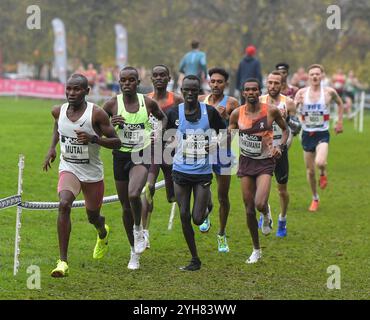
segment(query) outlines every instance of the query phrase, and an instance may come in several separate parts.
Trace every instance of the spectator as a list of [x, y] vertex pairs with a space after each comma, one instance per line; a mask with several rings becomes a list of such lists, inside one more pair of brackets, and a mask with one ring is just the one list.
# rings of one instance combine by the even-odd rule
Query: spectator
[[[245, 56], [241, 61], [238, 68], [237, 75], [236, 85], [241, 94], [243, 90], [242, 88], [244, 83], [246, 79], [250, 78], [254, 78], [258, 80], [262, 90], [262, 82], [261, 65], [259, 60], [255, 57], [257, 49], [253, 45], [249, 45], [245, 50]], [[244, 104], [246, 99], [241, 95], [241, 103]]]
[[178, 87], [181, 88], [182, 81], [185, 76], [191, 75], [195, 75], [201, 80], [202, 84], [206, 82], [207, 74], [207, 62], [206, 53], [199, 50], [200, 42], [197, 40], [193, 40], [191, 43], [192, 50], [186, 53], [182, 59], [180, 63], [179, 69], [180, 75], [178, 81]]

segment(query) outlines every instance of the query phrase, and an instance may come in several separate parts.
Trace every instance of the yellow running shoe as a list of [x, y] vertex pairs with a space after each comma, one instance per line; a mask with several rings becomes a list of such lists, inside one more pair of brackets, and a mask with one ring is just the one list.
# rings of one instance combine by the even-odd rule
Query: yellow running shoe
[[68, 265], [66, 262], [59, 259], [57, 262], [57, 266], [53, 271], [52, 269], [51, 276], [54, 277], [59, 278], [68, 276], [69, 270]]
[[105, 237], [106, 238], [100, 239], [99, 235], [97, 235], [97, 241], [94, 249], [93, 256], [94, 259], [101, 259], [104, 257], [108, 250], [108, 245], [109, 229], [108, 225], [105, 225], [105, 228], [107, 233]]

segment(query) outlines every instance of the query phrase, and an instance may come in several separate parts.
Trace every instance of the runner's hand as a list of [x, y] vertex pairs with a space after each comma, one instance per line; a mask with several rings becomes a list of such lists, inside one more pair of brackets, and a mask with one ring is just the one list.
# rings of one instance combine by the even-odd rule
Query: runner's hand
[[124, 122], [125, 119], [120, 115], [114, 115], [113, 117], [112, 115], [111, 122], [113, 126], [123, 126]]
[[56, 152], [55, 148], [50, 148], [48, 153], [45, 158], [43, 165], [43, 171], [48, 171], [48, 169], [51, 169], [51, 163], [53, 163], [56, 157]]
[[337, 122], [335, 127], [334, 130], [336, 134], [343, 133], [343, 123], [341, 122]]

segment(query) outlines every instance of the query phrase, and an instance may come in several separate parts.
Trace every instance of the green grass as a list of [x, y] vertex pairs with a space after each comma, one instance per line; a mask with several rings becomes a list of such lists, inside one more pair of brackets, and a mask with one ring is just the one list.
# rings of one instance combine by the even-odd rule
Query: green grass
[[[72, 213], [72, 232], [69, 249], [70, 277], [63, 279], [52, 279], [49, 274], [59, 256], [56, 228], [57, 211], [23, 211], [22, 217], [20, 269], [17, 276], [13, 277], [13, 263], [16, 209], [12, 208], [0, 211], [1, 226], [0, 239], [0, 299], [208, 299], [227, 300], [264, 299], [369, 299], [370, 287], [369, 271], [370, 233], [370, 182], [370, 115], [366, 114], [363, 134], [356, 133], [351, 122], [345, 121], [345, 134], [337, 136], [332, 135], [329, 156], [329, 184], [327, 189], [320, 192], [321, 204], [319, 213], [312, 214], [307, 211], [311, 197], [305, 175], [302, 151], [297, 138], [290, 151], [290, 179], [289, 186], [291, 201], [288, 217], [288, 238], [279, 240], [274, 234], [261, 238], [264, 257], [260, 264], [248, 265], [244, 263], [252, 250], [251, 240], [246, 225], [245, 213], [238, 179], [233, 177], [230, 194], [231, 210], [227, 228], [230, 250], [229, 254], [218, 254], [216, 236], [218, 226], [216, 193], [214, 192], [215, 211], [211, 217], [213, 225], [208, 234], [202, 234], [195, 228], [197, 245], [203, 265], [201, 271], [190, 273], [179, 272], [177, 268], [190, 260], [177, 212], [172, 232], [167, 230], [170, 205], [166, 203], [164, 190], [158, 191], [155, 198], [155, 211], [151, 220], [151, 249], [146, 251], [141, 259], [141, 269], [134, 272], [128, 270], [129, 246], [121, 221], [121, 208], [117, 203], [105, 205], [102, 210], [111, 229], [109, 255], [102, 261], [93, 261], [92, 256], [96, 235], [93, 227], [88, 223], [83, 209], [74, 209]], [[50, 143], [53, 121], [50, 113], [53, 102], [43, 100], [0, 98], [0, 105], [0, 199], [17, 193], [18, 154], [25, 154], [23, 199], [27, 201], [57, 201], [56, 185], [58, 163], [53, 163], [52, 172], [43, 173], [42, 164]], [[110, 150], [103, 150], [102, 155], [105, 166], [106, 195], [115, 194]], [[27, 288], [27, 267], [35, 264], [41, 269], [41, 290], [31, 290]], [[341, 290], [331, 290], [327, 289], [327, 269], [332, 264], [341, 268]], [[270, 201], [276, 226], [279, 205], [275, 182], [271, 192]]]

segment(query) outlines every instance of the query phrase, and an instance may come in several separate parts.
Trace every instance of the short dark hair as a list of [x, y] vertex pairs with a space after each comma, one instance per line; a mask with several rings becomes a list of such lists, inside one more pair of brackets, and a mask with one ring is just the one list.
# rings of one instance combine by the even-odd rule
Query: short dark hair
[[280, 71], [279, 70], [275, 70], [269, 73], [273, 75], [279, 75], [282, 79], [283, 77]]
[[139, 74], [138, 70], [134, 67], [130, 66], [125, 66], [127, 67], [122, 68], [120, 72], [128, 70], [135, 71], [135, 72], [137, 75], [137, 79], [139, 79]]
[[261, 89], [261, 85], [259, 80], [255, 78], [250, 78], [246, 79], [243, 83], [243, 87], [242, 87], [244, 91], [244, 89], [245, 83], [250, 82], [254, 82], [258, 84], [258, 87], [260, 91]]
[[199, 77], [195, 75], [188, 75], [184, 77], [183, 82], [186, 80], [194, 80], [198, 81], [200, 87], [201, 83], [201, 81]]
[[191, 45], [192, 49], [197, 49], [199, 47], [200, 43], [198, 40], [192, 40]]
[[170, 75], [170, 71], [168, 67], [166, 65], [162, 64], [157, 64], [152, 67], [152, 71], [157, 67], [161, 67], [165, 69], [168, 75]]
[[289, 71], [289, 64], [288, 64], [284, 62], [279, 62], [281, 63], [277, 63], [275, 67], [277, 69], [275, 70], [283, 69], [287, 69], [285, 70]]
[[88, 80], [85, 76], [81, 74], [75, 73], [76, 74], [72, 74], [70, 78], [67, 80], [76, 80], [81, 82], [81, 87], [85, 88], [83, 89], [88, 89]]
[[217, 67], [213, 68], [211, 68], [208, 72], [208, 73], [210, 77], [214, 74], [217, 73], [215, 74], [220, 74], [225, 78], [225, 82], [227, 82], [229, 78], [229, 74], [225, 69]]

